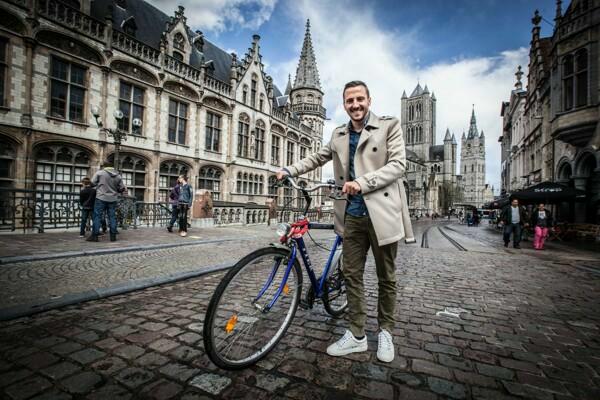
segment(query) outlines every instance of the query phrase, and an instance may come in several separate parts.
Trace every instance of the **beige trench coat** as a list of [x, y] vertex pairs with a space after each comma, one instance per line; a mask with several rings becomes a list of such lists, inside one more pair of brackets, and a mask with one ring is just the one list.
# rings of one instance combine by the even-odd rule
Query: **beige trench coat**
[[[408, 233], [412, 236], [405, 191], [402, 181], [406, 167], [405, 147], [400, 122], [394, 117], [378, 117], [371, 111], [367, 124], [361, 133], [354, 160], [356, 180], [359, 184], [380, 246], [399, 241]], [[334, 177], [337, 185], [342, 185], [349, 180], [349, 133], [347, 124], [335, 129], [330, 142], [316, 153], [286, 168], [294, 178], [333, 160]], [[334, 210], [334, 223], [336, 233], [343, 237], [346, 201], [335, 201]]]

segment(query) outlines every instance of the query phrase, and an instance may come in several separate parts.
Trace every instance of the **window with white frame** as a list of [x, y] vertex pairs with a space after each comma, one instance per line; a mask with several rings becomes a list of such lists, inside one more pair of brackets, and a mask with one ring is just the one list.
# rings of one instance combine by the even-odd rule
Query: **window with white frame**
[[85, 151], [74, 147], [57, 144], [58, 145], [45, 145], [35, 150], [36, 159], [35, 174], [35, 186], [37, 190], [65, 192], [78, 192], [81, 186], [81, 181], [84, 177], [88, 177], [89, 169], [89, 154]]
[[198, 186], [199, 189], [205, 189], [211, 191], [211, 195], [213, 200], [220, 200], [221, 188], [221, 179], [223, 171], [215, 167], [206, 166], [201, 168], [199, 177]]
[[174, 161], [169, 161], [160, 163], [159, 176], [159, 201], [164, 202], [169, 202], [169, 193], [177, 184], [178, 177], [182, 175], [188, 176], [188, 165]]

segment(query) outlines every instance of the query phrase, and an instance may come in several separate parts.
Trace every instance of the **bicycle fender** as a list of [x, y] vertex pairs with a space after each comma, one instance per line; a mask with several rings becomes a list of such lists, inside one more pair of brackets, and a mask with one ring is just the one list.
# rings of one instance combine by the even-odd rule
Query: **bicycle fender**
[[333, 267], [335, 266], [342, 256], [342, 249], [341, 247], [337, 249], [333, 257], [331, 265], [328, 272], [328, 276], [331, 275], [332, 272], [334, 268]]
[[268, 246], [272, 247], [288, 251], [290, 251], [290, 249], [289, 247], [279, 243], [272, 243]]

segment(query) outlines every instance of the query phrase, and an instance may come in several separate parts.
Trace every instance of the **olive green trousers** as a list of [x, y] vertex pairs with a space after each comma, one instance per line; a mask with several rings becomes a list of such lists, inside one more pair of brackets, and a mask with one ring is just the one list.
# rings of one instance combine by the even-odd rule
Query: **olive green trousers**
[[365, 335], [365, 327], [367, 316], [367, 310], [364, 285], [364, 273], [367, 254], [371, 247], [375, 260], [378, 283], [378, 319], [379, 327], [392, 332], [395, 324], [396, 289], [395, 260], [397, 254], [398, 242], [382, 246], [378, 245], [375, 230], [369, 217], [355, 217], [346, 213], [343, 243], [343, 271], [347, 292], [348, 307], [347, 314], [350, 325], [349, 329], [356, 336], [360, 337]]

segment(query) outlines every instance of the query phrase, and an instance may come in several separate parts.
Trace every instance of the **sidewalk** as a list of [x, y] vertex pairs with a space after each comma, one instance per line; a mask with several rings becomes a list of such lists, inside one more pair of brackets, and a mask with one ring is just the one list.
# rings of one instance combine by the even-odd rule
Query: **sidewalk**
[[[201, 276], [231, 267], [246, 254], [277, 241], [274, 226], [255, 225], [200, 229], [191, 229], [188, 236], [184, 238], [163, 228], [147, 228], [122, 230], [116, 242], [110, 242], [107, 235], [103, 236], [100, 242], [88, 242], [78, 236], [78, 232], [61, 232], [26, 235], [0, 235], [0, 321], [11, 319], [86, 301], [98, 299]], [[320, 231], [312, 235], [326, 245], [334, 236], [333, 231]]]
[[79, 231], [50, 231], [40, 234], [8, 234], [0, 235], [0, 265], [15, 262], [42, 260], [78, 256], [109, 254], [135, 250], [156, 249], [183, 246], [192, 244], [207, 243], [213, 240], [234, 240], [241, 237], [275, 237], [274, 231], [275, 227], [264, 225], [252, 225], [250, 226], [236, 226], [205, 228], [193, 228], [189, 230], [187, 237], [182, 238], [176, 232], [170, 233], [163, 227], [120, 230], [116, 242], [110, 242], [108, 234], [99, 237], [99, 242], [86, 242], [84, 238], [79, 238]]

